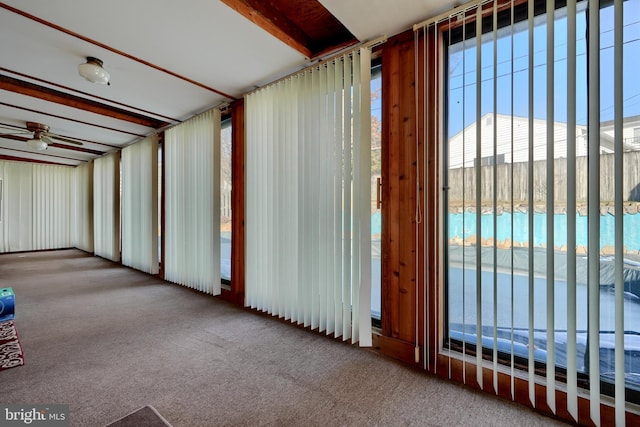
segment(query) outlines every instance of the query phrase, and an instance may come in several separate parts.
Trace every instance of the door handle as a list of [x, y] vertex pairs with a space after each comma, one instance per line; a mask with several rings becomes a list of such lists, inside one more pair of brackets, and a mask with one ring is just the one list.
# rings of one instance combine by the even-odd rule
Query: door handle
[[382, 203], [382, 184], [381, 177], [377, 177], [376, 182], [377, 180], [376, 191], [376, 196], [377, 200], [376, 205], [377, 209], [381, 209]]

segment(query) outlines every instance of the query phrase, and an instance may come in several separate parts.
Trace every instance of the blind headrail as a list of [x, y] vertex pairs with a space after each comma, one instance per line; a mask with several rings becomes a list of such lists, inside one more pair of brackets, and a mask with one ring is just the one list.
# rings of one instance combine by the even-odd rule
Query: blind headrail
[[430, 25], [443, 21], [460, 14], [474, 9], [487, 3], [493, 2], [491, 0], [473, 0], [462, 5], [456, 7], [448, 11], [427, 19], [423, 21], [413, 25], [413, 30], [414, 32], [419, 30]]
[[384, 35], [369, 41], [361, 43], [355, 46], [351, 46], [324, 59], [318, 61], [308, 66], [264, 85], [256, 88], [244, 94], [245, 97], [254, 93], [260, 90], [279, 83], [286, 80], [307, 72], [310, 70], [316, 69], [326, 64], [346, 56], [352, 55], [360, 49], [365, 48], [373, 49], [372, 48], [386, 42], [388, 37]]

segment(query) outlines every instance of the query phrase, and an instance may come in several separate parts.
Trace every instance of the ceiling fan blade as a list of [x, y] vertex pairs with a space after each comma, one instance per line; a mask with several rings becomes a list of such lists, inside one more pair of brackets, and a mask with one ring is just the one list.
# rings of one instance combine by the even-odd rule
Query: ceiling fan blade
[[46, 142], [48, 144], [53, 144], [54, 142], [51, 138], [45, 135], [42, 135], [40, 138], [40, 140]]
[[55, 143], [54, 139], [55, 140], [71, 144], [80, 145], [84, 145], [83, 142], [69, 138], [49, 133], [45, 134], [42, 139], [47, 138], [49, 141], [46, 142]]

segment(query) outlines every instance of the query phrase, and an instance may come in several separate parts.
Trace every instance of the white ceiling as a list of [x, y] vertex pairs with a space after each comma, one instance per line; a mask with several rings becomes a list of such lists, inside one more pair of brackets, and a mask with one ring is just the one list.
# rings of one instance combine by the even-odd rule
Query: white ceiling
[[383, 35], [390, 36], [400, 33], [408, 29], [427, 18], [435, 16], [464, 2], [455, 0], [331, 0], [319, 0], [325, 7], [345, 25], [359, 40], [364, 41], [373, 39]]
[[[231, 100], [207, 87], [237, 98], [251, 90], [308, 65], [303, 55], [266, 32], [218, 0], [191, 0], [184, 2], [169, 0], [113, 0], [109, 2], [66, 0], [9, 0], [4, 3], [36, 18], [32, 19], [0, 7], [0, 74], [77, 95], [121, 108], [174, 124], [208, 108]], [[105, 151], [125, 146], [145, 135], [153, 133], [156, 129], [0, 89], [0, 123], [21, 126], [28, 120], [49, 124], [52, 133], [89, 140], [82, 148]], [[453, 6], [453, 0], [319, 0], [362, 42], [383, 34], [391, 36], [409, 28], [413, 24]], [[96, 155], [50, 147], [44, 154], [32, 152], [23, 142], [0, 138], [0, 154], [67, 164], [80, 164]], [[77, 74], [77, 67], [88, 55], [104, 60], [104, 67], [111, 75], [111, 86], [92, 85]], [[52, 28], [39, 19], [61, 28]], [[198, 84], [174, 76], [179, 75]], [[152, 67], [135, 59], [157, 66]]]

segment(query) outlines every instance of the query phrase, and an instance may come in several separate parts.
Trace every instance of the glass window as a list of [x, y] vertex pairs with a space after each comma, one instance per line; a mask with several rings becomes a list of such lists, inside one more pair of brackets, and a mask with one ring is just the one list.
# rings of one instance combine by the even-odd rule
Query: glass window
[[162, 156], [163, 144], [160, 143], [158, 146], [158, 209], [158, 259], [161, 266], [162, 264], [162, 228], [163, 198], [162, 200], [163, 177]]
[[[588, 147], [595, 142], [588, 140], [587, 29], [587, 1], [578, 3], [576, 53], [576, 96], [575, 151], [568, 150], [568, 132], [567, 21], [566, 8], [555, 9], [553, 57], [554, 82], [547, 85], [547, 22], [542, 3], [537, 2], [533, 33], [529, 32], [525, 6], [516, 6], [513, 27], [509, 11], [498, 13], [499, 30], [494, 34], [490, 20], [483, 24], [480, 71], [477, 67], [476, 22], [458, 26], [445, 33], [447, 89], [445, 176], [448, 189], [445, 204], [446, 285], [448, 344], [461, 350], [475, 352], [479, 332], [484, 351], [491, 353], [496, 345], [502, 360], [527, 361], [531, 346], [537, 366], [544, 367], [548, 351], [553, 351], [560, 372], [567, 367], [567, 298], [569, 265], [576, 265], [577, 371], [588, 379], [588, 216], [589, 195]], [[625, 168], [624, 201], [625, 372], [627, 389], [640, 391], [640, 238], [639, 190], [640, 146], [634, 144], [640, 119], [639, 88], [631, 77], [640, 56], [640, 5], [636, 2], [624, 2], [624, 153], [614, 151], [613, 64], [613, 6], [601, 8], [600, 43], [601, 60], [600, 103], [600, 214], [598, 218], [600, 234], [600, 371], [603, 384], [614, 379], [614, 269], [615, 223], [613, 186], [614, 156], [623, 156]], [[567, 169], [569, 152], [574, 152], [575, 188], [568, 187]], [[569, 223], [575, 227], [575, 259], [568, 258]], [[576, 211], [568, 211], [567, 202], [570, 192], [575, 192]], [[529, 38], [533, 38], [533, 70], [529, 69]], [[530, 100], [528, 88], [532, 81], [534, 89]], [[554, 324], [548, 324], [550, 310]], [[550, 288], [554, 298], [546, 298]], [[549, 96], [554, 96], [550, 111]]]
[[380, 326], [381, 316], [381, 246], [382, 224], [382, 213], [379, 202], [381, 195], [382, 161], [382, 65], [376, 65], [372, 67], [371, 84], [371, 130], [372, 134], [371, 143], [371, 183], [372, 187], [371, 222], [372, 260], [371, 259], [372, 277], [371, 310], [374, 326]]
[[231, 279], [231, 260], [232, 206], [231, 194], [232, 192], [232, 160], [231, 156], [232, 148], [232, 128], [231, 119], [225, 119], [221, 125], [221, 205], [221, 222], [220, 226], [221, 236], [221, 279], [228, 284]]

